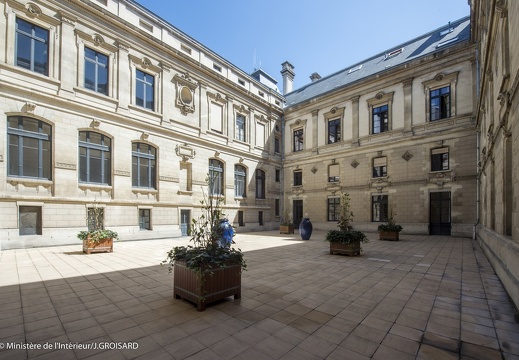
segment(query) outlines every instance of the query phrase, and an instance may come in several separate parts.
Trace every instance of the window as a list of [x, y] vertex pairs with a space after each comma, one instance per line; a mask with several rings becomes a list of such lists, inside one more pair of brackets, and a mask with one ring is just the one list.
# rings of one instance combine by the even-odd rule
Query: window
[[338, 221], [340, 217], [340, 197], [334, 197], [332, 198], [328, 198], [327, 201], [327, 221]]
[[150, 145], [142, 143], [132, 143], [132, 186], [134, 187], [141, 188], [156, 189], [156, 149]]
[[86, 131], [81, 131], [79, 134], [79, 170], [80, 182], [101, 184], [104, 185], [111, 185], [111, 139], [105, 135], [94, 132]]
[[209, 191], [210, 195], [223, 195], [223, 182], [224, 176], [223, 178], [224, 172], [223, 164], [221, 161], [214, 159], [209, 159]]
[[295, 152], [304, 150], [303, 149], [303, 129], [298, 129], [293, 131], [293, 151]]
[[265, 199], [266, 197], [265, 184], [265, 172], [262, 170], [257, 169], [259, 170], [256, 170], [256, 198], [259, 199]]
[[450, 86], [446, 86], [441, 88], [430, 91], [430, 120], [434, 121], [451, 117], [450, 116]]
[[280, 181], [280, 173], [281, 173], [280, 169], [275, 169], [275, 182], [279, 183]]
[[280, 152], [280, 138], [277, 136], [275, 136], [274, 141], [274, 151], [276, 154], [280, 154], [281, 150]]
[[256, 146], [261, 147], [265, 147], [266, 143], [265, 138], [265, 124], [263, 123], [257, 122], [256, 125]]
[[302, 170], [295, 170], [293, 174], [293, 186], [302, 186]]
[[149, 209], [139, 209], [139, 226], [140, 230], [151, 230], [150, 220], [151, 216], [151, 210]]
[[339, 176], [340, 168], [338, 164], [333, 164], [335, 165], [330, 165], [328, 168], [328, 182], [338, 182], [340, 178]]
[[237, 140], [242, 141], [246, 141], [245, 132], [245, 116], [239, 114], [237, 115], [236, 116], [236, 130], [235, 128], [236, 133], [235, 136]]
[[154, 110], [154, 78], [153, 76], [142, 71], [137, 69], [136, 72], [136, 105], [143, 107], [150, 110]]
[[19, 206], [19, 235], [42, 235], [42, 208], [39, 206]]
[[384, 177], [388, 176], [387, 175], [387, 158], [385, 157], [381, 157], [377, 158], [373, 158], [373, 178]]
[[341, 139], [340, 119], [336, 119], [328, 121], [328, 144], [336, 143], [340, 141]]
[[444, 171], [449, 169], [449, 149], [447, 148], [439, 148], [435, 149], [431, 149], [431, 171]]
[[388, 121], [388, 105], [382, 105], [384, 106], [376, 107], [373, 109], [372, 118], [372, 124], [373, 134], [376, 134], [388, 131], [389, 130]]
[[372, 222], [386, 222], [388, 219], [388, 195], [372, 195]]
[[244, 219], [244, 212], [242, 211], [238, 211], [238, 225], [241, 226], [245, 226]]
[[85, 47], [85, 75], [84, 84], [85, 88], [86, 88], [105, 95], [108, 95], [108, 58], [107, 56], [89, 48]]
[[246, 197], [246, 168], [243, 166], [239, 165], [235, 165], [235, 197]]
[[275, 199], [275, 216], [280, 216], [280, 199]]
[[45, 75], [48, 75], [49, 33], [49, 31], [19, 18], [16, 18], [16, 57], [15, 61], [16, 65], [31, 71]]
[[51, 126], [42, 121], [30, 118], [18, 116], [8, 117], [8, 126], [7, 130], [8, 140], [8, 176], [37, 178], [51, 180], [52, 173], [51, 164]]

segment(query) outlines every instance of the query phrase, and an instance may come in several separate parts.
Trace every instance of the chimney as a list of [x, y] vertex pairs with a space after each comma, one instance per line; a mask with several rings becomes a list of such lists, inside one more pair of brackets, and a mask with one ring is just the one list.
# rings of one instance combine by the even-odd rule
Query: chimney
[[285, 94], [290, 93], [293, 89], [293, 82], [295, 74], [293, 70], [294, 70], [294, 66], [287, 61], [285, 61], [285, 62], [281, 64], [282, 68], [281, 72], [283, 79], [283, 94]]
[[311, 74], [310, 78], [312, 82], [314, 82], [322, 78], [321, 77], [317, 72], [315, 72]]

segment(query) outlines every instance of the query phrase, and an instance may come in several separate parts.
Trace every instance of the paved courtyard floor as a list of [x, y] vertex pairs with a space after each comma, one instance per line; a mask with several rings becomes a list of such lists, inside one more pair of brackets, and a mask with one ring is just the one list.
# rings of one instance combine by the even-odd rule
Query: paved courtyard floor
[[519, 359], [519, 325], [516, 321], [514, 309], [496, 275], [476, 242], [466, 238], [402, 235], [398, 242], [376, 240], [377, 234], [367, 234], [371, 241], [363, 246], [364, 252], [358, 257], [329, 255], [329, 244], [323, 241], [325, 233], [316, 231], [310, 241], [300, 241], [298, 235], [282, 235], [274, 231], [239, 234], [234, 239], [244, 252], [249, 266], [242, 276], [242, 296], [240, 300], [227, 299], [209, 306], [199, 313], [194, 305], [183, 300], [174, 300], [172, 294], [172, 275], [160, 263], [173, 246], [188, 244], [188, 238], [123, 242], [115, 242], [113, 253], [83, 255], [79, 245], [0, 251], [0, 359], [202, 359], [284, 360], [341, 359]]

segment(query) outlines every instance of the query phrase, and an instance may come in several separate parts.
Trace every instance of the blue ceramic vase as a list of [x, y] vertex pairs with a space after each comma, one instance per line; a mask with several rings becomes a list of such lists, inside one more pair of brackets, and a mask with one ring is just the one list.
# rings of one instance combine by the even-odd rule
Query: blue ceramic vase
[[303, 218], [299, 226], [299, 230], [302, 240], [309, 240], [311, 236], [313, 228], [312, 224], [309, 218]]

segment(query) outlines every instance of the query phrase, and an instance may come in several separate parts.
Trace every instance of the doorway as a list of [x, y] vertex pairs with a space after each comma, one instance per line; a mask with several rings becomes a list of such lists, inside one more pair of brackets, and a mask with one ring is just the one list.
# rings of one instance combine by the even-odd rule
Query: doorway
[[182, 236], [186, 236], [190, 235], [190, 225], [189, 227], [190, 221], [190, 210], [181, 210], [181, 226], [180, 224], [181, 234]]
[[451, 192], [434, 192], [430, 194], [430, 235], [451, 235]]
[[293, 200], [293, 218], [294, 228], [298, 228], [301, 221], [302, 221], [303, 215], [303, 200]]

